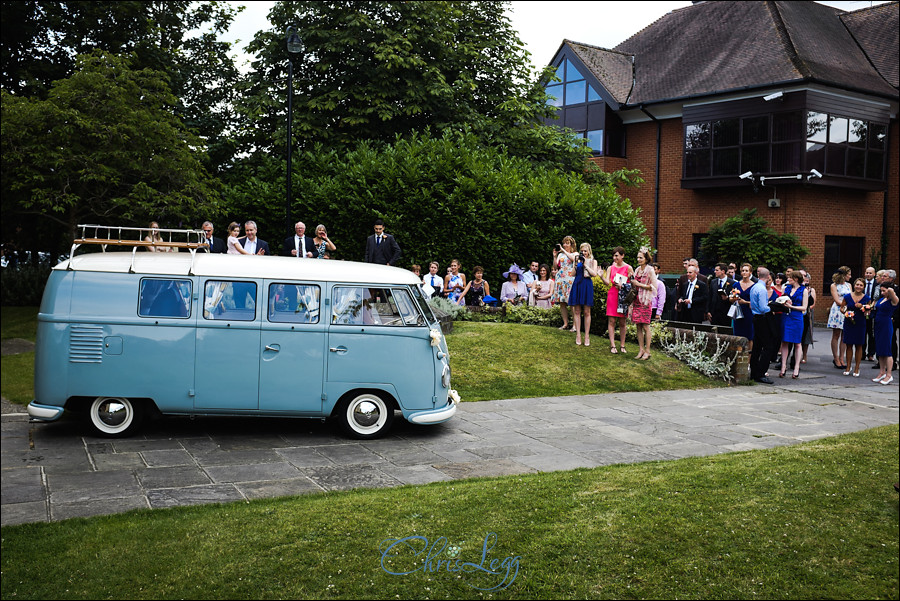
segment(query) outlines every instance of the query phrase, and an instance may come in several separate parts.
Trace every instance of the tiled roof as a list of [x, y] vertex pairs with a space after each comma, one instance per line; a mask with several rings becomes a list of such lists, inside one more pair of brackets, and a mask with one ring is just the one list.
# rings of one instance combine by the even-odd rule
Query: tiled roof
[[898, 60], [898, 48], [900, 48], [900, 3], [892, 2], [842, 15], [841, 19], [880, 74], [895, 88], [900, 88], [900, 60]]
[[569, 46], [580, 60], [587, 66], [603, 85], [606, 90], [620, 103], [625, 102], [631, 89], [633, 76], [632, 61], [632, 55], [625, 53], [576, 42], [569, 40], [564, 41]]
[[898, 58], [896, 2], [878, 12], [889, 15], [878, 23], [878, 18], [855, 15], [812, 2], [754, 1], [749, 2], [719, 1], [700, 3], [671, 12], [611, 50], [572, 42], [567, 43], [619, 102], [624, 102], [631, 87], [631, 54], [635, 57], [635, 85], [628, 102], [632, 105], [797, 81], [815, 81], [897, 98], [897, 89], [888, 84], [873, 65], [892, 63], [895, 82]]

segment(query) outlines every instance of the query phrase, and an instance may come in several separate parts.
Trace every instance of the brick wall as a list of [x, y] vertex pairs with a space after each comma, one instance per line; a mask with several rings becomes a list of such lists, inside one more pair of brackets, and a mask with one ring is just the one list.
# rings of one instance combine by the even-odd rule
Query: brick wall
[[[868, 261], [872, 249], [880, 249], [885, 192], [867, 192], [811, 185], [776, 185], [777, 196], [781, 201], [781, 208], [768, 208], [768, 199], [774, 196], [768, 185], [755, 194], [748, 182], [745, 187], [723, 190], [689, 190], [681, 188], [683, 131], [680, 118], [662, 121], [662, 149], [660, 161], [660, 208], [658, 241], [653, 240], [655, 205], [656, 123], [629, 124], [627, 132], [627, 160], [624, 165], [605, 159], [612, 169], [622, 166], [640, 170], [645, 182], [639, 189], [627, 188], [622, 191], [641, 212], [648, 233], [658, 248], [658, 259], [665, 273], [681, 273], [683, 257], [693, 255], [692, 234], [706, 232], [711, 223], [726, 220], [745, 208], [754, 208], [778, 233], [795, 233], [811, 253], [803, 263], [814, 275], [814, 282], [823, 280], [825, 235], [865, 237], [865, 260]], [[898, 124], [894, 119], [889, 132], [890, 144], [888, 206], [888, 246], [887, 267], [897, 270], [900, 258], [900, 155], [898, 151]]]

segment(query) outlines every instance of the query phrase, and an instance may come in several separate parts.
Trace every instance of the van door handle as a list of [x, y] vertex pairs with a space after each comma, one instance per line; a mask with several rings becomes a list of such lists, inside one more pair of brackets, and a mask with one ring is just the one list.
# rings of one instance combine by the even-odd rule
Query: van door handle
[[343, 346], [339, 346], [341, 347], [333, 347], [329, 348], [329, 351], [334, 353], [343, 354], [347, 353], [348, 349]]
[[280, 346], [276, 345], [277, 346], [266, 345], [265, 348], [266, 351], [279, 352], [280, 350]]

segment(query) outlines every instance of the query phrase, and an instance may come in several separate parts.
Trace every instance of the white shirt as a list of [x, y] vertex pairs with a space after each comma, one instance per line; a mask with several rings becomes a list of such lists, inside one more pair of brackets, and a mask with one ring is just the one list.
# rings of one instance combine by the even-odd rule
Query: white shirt
[[535, 272], [529, 271], [522, 275], [521, 281], [527, 285], [529, 285], [534, 282], [539, 280], [539, 275]]
[[244, 250], [251, 254], [255, 255], [257, 251], [257, 241], [255, 240], [251, 241], [248, 237], [243, 246]]
[[438, 274], [433, 275], [429, 273], [422, 278], [423, 284], [426, 284], [434, 289], [432, 296], [438, 296], [443, 288], [443, 278]]

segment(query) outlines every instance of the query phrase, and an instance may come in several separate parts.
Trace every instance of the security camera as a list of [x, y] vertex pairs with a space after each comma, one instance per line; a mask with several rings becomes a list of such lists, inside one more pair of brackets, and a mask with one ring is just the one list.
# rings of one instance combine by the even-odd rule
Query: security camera
[[777, 99], [783, 97], [783, 92], [779, 91], [768, 95], [763, 97], [764, 101], [769, 101]]
[[819, 178], [823, 177], [821, 173], [815, 169], [811, 169], [809, 178], [815, 177]]
[[739, 176], [741, 180], [752, 178], [753, 174], [752, 171], [747, 171]]

